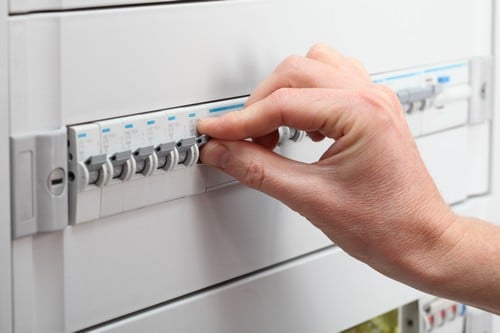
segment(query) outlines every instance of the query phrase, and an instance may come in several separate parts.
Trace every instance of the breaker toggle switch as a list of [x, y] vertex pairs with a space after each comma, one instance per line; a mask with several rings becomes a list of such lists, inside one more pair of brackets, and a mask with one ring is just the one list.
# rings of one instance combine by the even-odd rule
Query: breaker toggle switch
[[199, 148], [200, 148], [207, 143], [210, 139], [207, 135], [201, 135], [196, 138], [196, 143]]
[[178, 164], [182, 164], [188, 167], [194, 166], [197, 162], [199, 158], [199, 148], [197, 144], [197, 137], [190, 137], [192, 138], [181, 139], [177, 144], [178, 149], [179, 153], [179, 160]]
[[441, 87], [434, 85], [427, 85], [429, 86], [411, 88], [407, 89], [398, 90], [397, 93], [399, 100], [403, 106], [404, 104], [405, 112], [409, 114], [415, 111], [422, 111], [431, 106], [430, 101], [441, 91]]
[[290, 128], [286, 126], [282, 126], [278, 128], [279, 137], [278, 146], [280, 146], [284, 144], [289, 141], [299, 142], [303, 140], [306, 134], [304, 131]]
[[290, 129], [290, 134], [289, 139], [295, 142], [301, 142], [304, 138], [306, 135], [305, 131], [294, 129]]
[[132, 154], [130, 150], [114, 154], [111, 158], [111, 163], [113, 167], [113, 180], [118, 178], [123, 181], [128, 181], [136, 171], [136, 161], [132, 158]]
[[167, 172], [172, 170], [179, 162], [179, 152], [176, 147], [176, 142], [171, 142], [162, 144], [156, 147], [155, 151], [158, 159], [158, 164], [157, 169], [162, 169]]
[[84, 162], [83, 166], [81, 162], [79, 166], [82, 170], [82, 175], [84, 178], [84, 185], [96, 185], [97, 187], [101, 187], [108, 184], [111, 178], [111, 174], [107, 162], [107, 158], [106, 153], [102, 155], [92, 156]]
[[290, 134], [290, 128], [285, 126], [282, 126], [278, 128], [279, 139], [278, 142], [278, 146], [280, 146], [286, 143], [286, 142], [289, 138]]
[[158, 164], [158, 160], [153, 146], [149, 146], [147, 147], [143, 147], [136, 150], [133, 155], [136, 163], [136, 174], [140, 173], [146, 176], [150, 176], [157, 168]]

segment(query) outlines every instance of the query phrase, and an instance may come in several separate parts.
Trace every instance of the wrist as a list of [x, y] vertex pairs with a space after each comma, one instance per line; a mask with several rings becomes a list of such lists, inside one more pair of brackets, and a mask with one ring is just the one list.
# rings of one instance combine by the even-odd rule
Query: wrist
[[405, 258], [401, 258], [401, 266], [404, 271], [407, 278], [405, 282], [424, 291], [436, 294], [436, 291], [446, 285], [450, 285], [457, 274], [463, 274], [459, 270], [462, 266], [456, 265], [456, 261], [460, 252], [464, 251], [463, 244], [465, 232], [465, 227], [464, 220], [453, 212], [448, 206], [438, 212], [428, 213], [420, 217], [418, 224], [422, 227], [417, 229], [418, 235], [415, 235], [415, 239], [411, 242], [412, 246], [407, 249], [404, 253]]
[[450, 210], [448, 214], [439, 215], [433, 224], [440, 227], [435, 229], [435, 234], [425, 242], [419, 255], [418, 276], [425, 285], [426, 289], [433, 289], [445, 285], [449, 285], [454, 279], [460, 268], [455, 262], [460, 252], [464, 251], [463, 244], [465, 229], [464, 220]]

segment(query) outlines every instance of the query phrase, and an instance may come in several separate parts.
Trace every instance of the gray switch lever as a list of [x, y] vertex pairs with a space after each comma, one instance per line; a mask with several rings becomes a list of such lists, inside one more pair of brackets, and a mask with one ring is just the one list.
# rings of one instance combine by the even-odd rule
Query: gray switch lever
[[156, 153], [158, 157], [158, 169], [161, 168], [166, 171], [170, 171], [178, 164], [179, 158], [179, 153], [176, 147], [176, 142], [170, 142], [168, 143], [163, 143], [156, 147]]
[[179, 152], [179, 164], [183, 164], [186, 166], [194, 166], [197, 162], [199, 158], [199, 148], [197, 144], [197, 137], [190, 137], [192, 138], [181, 139], [177, 144]]
[[89, 173], [89, 177], [88, 184], [94, 184], [100, 186], [105, 182], [107, 182], [107, 175], [104, 175], [103, 171], [103, 167], [107, 161], [107, 157], [106, 153], [101, 155], [92, 156], [84, 162]]
[[155, 152], [154, 146], [148, 146], [146, 147], [142, 147], [136, 150], [133, 155], [136, 162], [136, 173], [140, 173], [146, 176], [150, 176], [157, 167], [158, 161], [157, 156]]
[[401, 103], [402, 104], [407, 104], [421, 101], [430, 98], [434, 97], [441, 91], [440, 87], [433, 85], [429, 85], [424, 87], [417, 87], [399, 90], [396, 92]]
[[126, 150], [128, 151], [124, 151], [116, 153], [111, 157], [111, 161], [113, 168], [113, 178], [119, 178], [122, 180], [128, 180], [135, 171], [135, 160], [132, 160], [132, 154], [131, 150]]
[[196, 139], [196, 144], [200, 147], [206, 144], [210, 139], [211, 138], [204, 134], [199, 136]]
[[107, 156], [105, 155], [107, 154], [102, 154], [104, 155], [99, 155], [90, 157], [85, 163], [89, 172], [98, 171], [101, 167], [102, 165], [106, 163]]

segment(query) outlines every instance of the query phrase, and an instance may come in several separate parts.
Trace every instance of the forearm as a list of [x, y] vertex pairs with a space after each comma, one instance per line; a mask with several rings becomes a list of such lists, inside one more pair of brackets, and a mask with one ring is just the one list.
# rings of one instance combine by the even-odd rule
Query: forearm
[[417, 287], [432, 294], [454, 299], [500, 314], [500, 227], [473, 218], [457, 217], [455, 221], [440, 235], [439, 240], [429, 252], [420, 254], [420, 264], [416, 264], [417, 280], [413, 281]]

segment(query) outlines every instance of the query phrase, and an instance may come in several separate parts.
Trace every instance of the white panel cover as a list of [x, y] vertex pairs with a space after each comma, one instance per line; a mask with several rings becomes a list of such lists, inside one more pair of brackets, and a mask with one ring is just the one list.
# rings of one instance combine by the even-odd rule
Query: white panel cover
[[[237, 1], [166, 5], [158, 6], [18, 16], [11, 19], [12, 113], [11, 125], [14, 133], [31, 129], [52, 128], [62, 124], [77, 123], [182, 105], [249, 94], [258, 82], [268, 75], [283, 58], [290, 54], [304, 54], [313, 43], [320, 41], [329, 42], [347, 54], [361, 59], [373, 73], [489, 54], [490, 44], [490, 2], [425, 0], [402, 4], [396, 0], [373, 1], [369, 0], [339, 1], [314, 0], [310, 1]], [[404, 8], [404, 15], [394, 15], [393, 9]], [[421, 24], [422, 20], [434, 24]]]
[[66, 314], [68, 329], [75, 330], [126, 314], [237, 276], [331, 244], [327, 238], [299, 216], [263, 195], [236, 185], [228, 188], [155, 206], [66, 229], [64, 236], [66, 291]]
[[[469, 170], [468, 155], [468, 131], [467, 127], [461, 127], [459, 128], [417, 139], [417, 145], [429, 171], [446, 202], [450, 204], [457, 203], [466, 199], [468, 195], [468, 185], [467, 178]], [[487, 159], [485, 155], [482, 159]]]
[[381, 275], [336, 249], [331, 249], [323, 253], [317, 254], [227, 286], [203, 293], [144, 313], [89, 332], [96, 333], [175, 332], [191, 333], [276, 332], [299, 333], [307, 332], [324, 333], [337, 332], [411, 301], [421, 295], [417, 291], [403, 286]]

